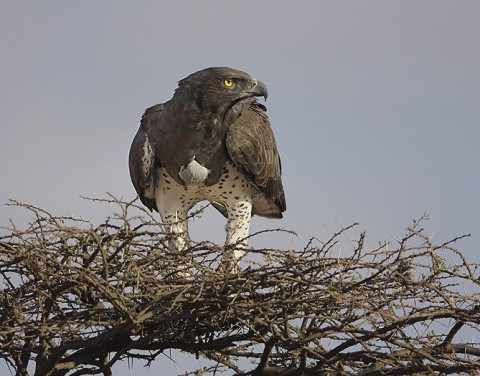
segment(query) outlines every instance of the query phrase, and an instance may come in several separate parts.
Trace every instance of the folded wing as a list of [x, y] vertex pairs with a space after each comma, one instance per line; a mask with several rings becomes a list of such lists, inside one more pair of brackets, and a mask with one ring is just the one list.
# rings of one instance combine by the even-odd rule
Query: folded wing
[[147, 109], [142, 117], [139, 129], [131, 145], [129, 156], [129, 167], [131, 180], [143, 204], [151, 210], [158, 211], [155, 202], [155, 187], [157, 176], [156, 177], [155, 154], [153, 148], [148, 137], [149, 130], [158, 121], [158, 117], [163, 108], [163, 104], [158, 104]]
[[265, 196], [253, 201], [253, 214], [273, 218], [281, 218], [283, 213], [286, 209], [286, 202], [281, 177], [281, 162], [272, 130], [266, 113], [266, 108], [254, 100], [249, 107], [243, 111], [241, 115], [227, 130], [226, 143], [228, 154], [237, 167], [241, 168]]

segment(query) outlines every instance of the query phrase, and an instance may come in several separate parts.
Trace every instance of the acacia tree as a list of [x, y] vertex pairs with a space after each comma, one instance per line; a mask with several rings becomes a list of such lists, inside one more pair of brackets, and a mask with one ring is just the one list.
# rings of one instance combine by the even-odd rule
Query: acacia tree
[[[108, 202], [117, 206], [119, 212], [96, 227], [71, 217], [58, 217], [34, 206], [11, 202], [31, 211], [35, 218], [26, 230], [11, 228], [0, 240], [0, 356], [16, 375], [78, 375], [95, 374], [112, 375], [112, 366], [122, 360], [152, 362], [165, 351], [174, 349], [210, 360], [210, 365], [193, 373], [200, 374], [227, 372], [239, 375], [381, 375], [473, 373], [480, 368], [480, 343], [469, 343], [461, 336], [465, 328], [478, 332], [480, 320], [478, 265], [469, 263], [453, 245], [463, 237], [437, 245], [421, 230], [424, 218], [414, 222], [402, 239], [367, 251], [364, 245], [365, 234], [350, 242], [352, 251], [341, 257], [338, 242], [350, 233], [355, 224], [341, 229], [323, 243], [312, 240], [301, 250], [251, 249], [239, 275], [233, 275], [218, 265], [229, 250], [209, 243], [196, 243], [183, 254], [172, 253], [167, 246], [170, 235], [162, 232], [154, 217], [133, 202], [125, 202], [112, 198]], [[179, 273], [179, 265], [188, 265], [191, 274]], [[130, 216], [131, 209], [142, 210], [141, 215]]]

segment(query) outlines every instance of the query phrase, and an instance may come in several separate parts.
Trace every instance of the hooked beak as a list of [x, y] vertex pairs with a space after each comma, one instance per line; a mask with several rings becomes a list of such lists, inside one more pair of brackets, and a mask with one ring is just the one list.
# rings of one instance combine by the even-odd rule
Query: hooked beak
[[265, 100], [267, 99], [268, 95], [268, 90], [265, 84], [262, 82], [255, 79], [254, 78], [252, 85], [251, 90], [250, 88], [250, 93], [258, 97], [263, 96]]

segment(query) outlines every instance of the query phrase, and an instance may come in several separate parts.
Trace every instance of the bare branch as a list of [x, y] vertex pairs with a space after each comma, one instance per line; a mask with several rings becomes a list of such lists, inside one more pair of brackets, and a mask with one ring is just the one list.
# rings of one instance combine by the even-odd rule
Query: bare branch
[[[413, 223], [395, 248], [387, 242], [366, 252], [364, 231], [355, 240], [347, 239], [357, 223], [332, 231], [331, 237], [324, 242], [314, 238], [301, 250], [251, 249], [239, 275], [233, 275], [220, 267], [225, 249], [206, 242], [196, 243], [185, 253], [173, 253], [166, 245], [172, 235], [163, 233], [161, 224], [135, 201], [125, 202], [111, 196], [93, 201], [115, 207], [115, 214], [97, 227], [79, 218], [55, 216], [43, 209], [13, 201], [9, 204], [31, 211], [35, 220], [23, 231], [13, 225], [0, 239], [0, 356], [16, 374], [27, 376], [33, 368], [35, 375], [112, 375], [113, 364], [125, 359], [150, 363], [170, 348], [210, 360], [209, 365], [190, 374], [217, 374], [226, 371], [241, 375], [364, 375], [474, 372], [480, 368], [480, 344], [466, 342], [465, 332], [473, 329], [478, 333], [480, 322], [479, 265], [470, 263], [455, 246], [464, 236], [436, 245], [424, 232], [422, 224], [426, 216]], [[190, 278], [180, 272], [186, 264], [189, 268]], [[245, 366], [239, 359], [252, 361], [250, 369]]]

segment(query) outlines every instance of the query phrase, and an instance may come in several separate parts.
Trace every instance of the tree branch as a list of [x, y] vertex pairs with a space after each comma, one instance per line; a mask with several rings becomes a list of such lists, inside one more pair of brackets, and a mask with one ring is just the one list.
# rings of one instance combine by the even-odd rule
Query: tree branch
[[[427, 219], [416, 220], [396, 246], [387, 243], [367, 252], [364, 231], [354, 240], [347, 239], [355, 224], [332, 231], [332, 236], [317, 247], [314, 238], [300, 250], [250, 249], [238, 276], [219, 268], [225, 249], [206, 242], [193, 244], [187, 252], [179, 254], [167, 249], [169, 234], [164, 234], [152, 215], [133, 202], [125, 202], [111, 197], [97, 202], [117, 206], [117, 213], [96, 227], [76, 218], [55, 216], [42, 209], [12, 201], [13, 205], [29, 210], [35, 219], [25, 231], [13, 226], [0, 240], [0, 357], [19, 375], [28, 376], [33, 362], [36, 375], [111, 375], [114, 364], [125, 359], [150, 363], [168, 349], [177, 349], [207, 360], [209, 365], [196, 371], [218, 373], [228, 370], [240, 375], [363, 375], [470, 372], [480, 369], [480, 345], [466, 341], [468, 330], [480, 330], [479, 264], [470, 263], [454, 245], [462, 236], [438, 245], [425, 235], [421, 224]], [[178, 275], [184, 264], [189, 266], [191, 279]]]

